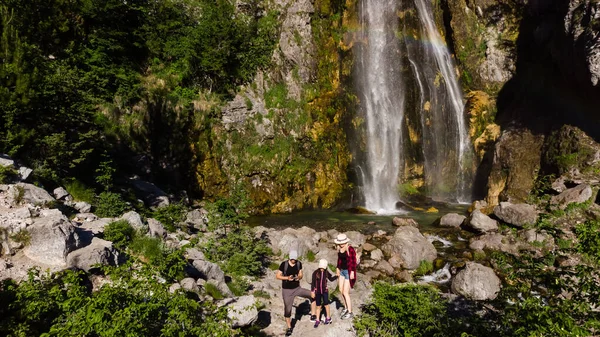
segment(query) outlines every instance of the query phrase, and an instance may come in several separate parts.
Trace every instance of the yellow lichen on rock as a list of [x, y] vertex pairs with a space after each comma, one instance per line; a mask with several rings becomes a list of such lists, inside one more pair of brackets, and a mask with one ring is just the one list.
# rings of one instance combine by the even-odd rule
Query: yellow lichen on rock
[[426, 213], [437, 213], [440, 211], [434, 207], [431, 207], [427, 209]]

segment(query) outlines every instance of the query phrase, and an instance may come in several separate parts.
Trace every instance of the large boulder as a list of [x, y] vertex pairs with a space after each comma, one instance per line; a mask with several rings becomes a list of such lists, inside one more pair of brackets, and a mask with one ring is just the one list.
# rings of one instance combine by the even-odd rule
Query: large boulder
[[564, 210], [569, 204], [576, 203], [582, 203], [587, 201], [593, 196], [593, 192], [590, 186], [585, 184], [582, 184], [564, 191], [558, 195], [552, 197], [550, 201], [551, 208]]
[[217, 264], [208, 261], [198, 260], [194, 260], [193, 265], [200, 274], [203, 279], [208, 280], [217, 280], [215, 281], [225, 283], [225, 274]]
[[19, 183], [14, 185], [10, 185], [10, 187], [7, 192], [10, 197], [12, 197], [13, 205], [15, 206], [19, 204], [26, 203], [32, 204], [38, 206], [43, 206], [51, 203], [56, 200], [45, 190], [41, 188], [31, 184], [25, 183]]
[[227, 309], [227, 313], [228, 317], [231, 321], [234, 328], [244, 327], [253, 324], [257, 320], [258, 316], [258, 312], [256, 304], [256, 298], [252, 295], [247, 295], [236, 298], [235, 302], [228, 305]]
[[385, 254], [392, 257], [396, 256], [401, 262], [402, 267], [406, 269], [413, 270], [417, 269], [423, 260], [433, 262], [437, 256], [437, 252], [432, 243], [428, 241], [426, 237], [421, 234], [417, 228], [410, 226], [405, 226], [398, 228], [391, 240], [387, 243], [383, 245], [382, 249]]
[[97, 265], [110, 265], [114, 266], [119, 264], [119, 252], [113, 248], [112, 242], [94, 237], [89, 245], [79, 249], [75, 250], [68, 254], [67, 259], [67, 267], [76, 267], [85, 271], [89, 271]]
[[497, 275], [494, 273], [493, 269], [474, 262], [467, 262], [466, 267], [456, 275], [452, 282], [451, 288], [453, 292], [472, 300], [491, 300], [495, 299], [500, 291], [501, 286], [501, 282]]
[[514, 204], [507, 202], [502, 202], [494, 208], [494, 215], [503, 221], [509, 224], [519, 227], [523, 227], [527, 225], [534, 225], [537, 221], [538, 215], [535, 206], [523, 203], [518, 204]]
[[506, 236], [499, 233], [488, 233], [472, 238], [468, 247], [477, 251], [487, 250], [491, 250], [500, 251], [511, 254], [516, 255], [519, 253], [520, 245], [513, 236]]
[[466, 218], [464, 215], [460, 215], [456, 213], [448, 213], [441, 217], [440, 222], [440, 226], [445, 227], [451, 227], [456, 228], [460, 227], [463, 222], [464, 222]]
[[53, 216], [37, 218], [27, 229], [30, 235], [29, 245], [24, 250], [25, 255], [32, 260], [44, 264], [54, 266], [65, 266], [67, 262], [67, 255], [72, 251], [78, 248], [80, 243], [74, 227], [64, 215], [57, 216]]
[[144, 232], [147, 231], [148, 227], [144, 224], [141, 217], [137, 212], [133, 211], [129, 211], [121, 216], [120, 220], [124, 220], [128, 222], [134, 229], [139, 230]]
[[158, 208], [164, 207], [169, 205], [170, 203], [168, 196], [166, 193], [155, 185], [149, 182], [141, 180], [138, 176], [134, 176], [129, 179], [130, 184], [134, 187], [136, 194], [143, 199], [146, 204], [151, 207]]
[[479, 210], [474, 210], [469, 220], [469, 226], [473, 229], [479, 232], [483, 233], [493, 231], [498, 231], [498, 225], [497, 221], [484, 214]]
[[148, 223], [149, 231], [149, 235], [154, 237], [161, 238], [163, 239], [167, 237], [167, 232], [161, 222], [153, 218], [149, 218], [147, 221]]

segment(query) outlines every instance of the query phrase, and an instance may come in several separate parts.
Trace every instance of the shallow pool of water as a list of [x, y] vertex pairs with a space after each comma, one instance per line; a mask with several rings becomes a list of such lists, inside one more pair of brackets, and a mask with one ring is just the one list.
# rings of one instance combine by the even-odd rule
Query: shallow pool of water
[[438, 208], [438, 212], [434, 213], [418, 210], [412, 210], [405, 213], [394, 215], [360, 214], [356, 214], [345, 211], [305, 211], [288, 214], [280, 214], [261, 216], [253, 216], [248, 219], [249, 226], [262, 226], [281, 229], [286, 228], [299, 228], [305, 226], [312, 228], [318, 231], [333, 229], [340, 231], [348, 231], [353, 230], [358, 231], [364, 234], [369, 234], [381, 229], [389, 232], [395, 229], [392, 223], [393, 217], [411, 218], [415, 219], [420, 225], [420, 229], [433, 229], [433, 225], [439, 218], [448, 213], [466, 214], [467, 209], [469, 205], [461, 204], [449, 204]]

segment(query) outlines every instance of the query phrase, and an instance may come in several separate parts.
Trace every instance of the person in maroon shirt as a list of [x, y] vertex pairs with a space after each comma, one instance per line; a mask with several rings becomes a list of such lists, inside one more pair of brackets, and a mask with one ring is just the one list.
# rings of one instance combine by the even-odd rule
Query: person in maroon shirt
[[353, 288], [356, 280], [356, 275], [357, 259], [355, 250], [349, 243], [350, 241], [346, 234], [338, 234], [334, 241], [338, 248], [338, 258], [336, 272], [336, 276], [338, 276], [338, 286], [342, 295], [344, 307], [341, 314], [342, 319], [353, 318], [351, 299], [349, 293], [351, 288]]
[[331, 324], [330, 305], [328, 286], [327, 280], [334, 281], [337, 277], [330, 274], [328, 268], [328, 262], [324, 259], [320, 259], [318, 269], [313, 272], [311, 286], [311, 292], [315, 294], [316, 310], [316, 319], [314, 327], [316, 328], [320, 325], [321, 310], [321, 306], [325, 306], [326, 318], [324, 322], [324, 325]]

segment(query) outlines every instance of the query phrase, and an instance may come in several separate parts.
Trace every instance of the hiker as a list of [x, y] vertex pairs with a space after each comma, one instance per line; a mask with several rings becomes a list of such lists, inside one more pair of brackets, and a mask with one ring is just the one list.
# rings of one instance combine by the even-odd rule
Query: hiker
[[338, 234], [334, 241], [338, 248], [338, 258], [336, 272], [336, 276], [338, 276], [338, 286], [342, 295], [344, 308], [341, 313], [341, 319], [347, 319], [353, 317], [352, 307], [350, 295], [350, 288], [353, 288], [356, 280], [356, 276], [357, 258], [355, 249], [349, 244], [350, 241], [346, 234]]
[[292, 335], [291, 314], [292, 308], [295, 297], [298, 296], [306, 298], [311, 300], [311, 315], [310, 319], [313, 323], [316, 319], [315, 313], [315, 304], [312, 300], [313, 294], [307, 289], [302, 288], [299, 281], [303, 278], [302, 263], [298, 259], [298, 254], [296, 250], [291, 250], [289, 253], [289, 259], [281, 263], [275, 277], [279, 280], [282, 280], [282, 296], [284, 303], [284, 315], [287, 325], [286, 337]]
[[322, 323], [326, 325], [332, 322], [330, 313], [328, 285], [327, 280], [332, 281], [336, 280], [338, 277], [330, 274], [327, 268], [328, 264], [326, 259], [320, 259], [318, 269], [314, 271], [312, 275], [311, 290], [315, 294], [316, 310], [316, 318], [314, 328], [318, 327], [320, 323], [322, 305], [325, 307], [326, 315], [326, 320]]

